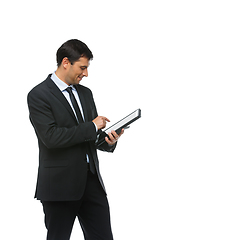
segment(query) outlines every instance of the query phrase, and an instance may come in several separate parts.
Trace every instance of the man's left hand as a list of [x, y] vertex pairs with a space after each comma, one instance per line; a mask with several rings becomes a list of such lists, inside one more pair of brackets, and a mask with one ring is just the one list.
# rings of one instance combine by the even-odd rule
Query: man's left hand
[[[124, 133], [124, 129], [122, 129], [119, 135], [114, 131], [111, 131], [111, 133], [108, 133], [109, 138], [107, 137], [105, 137], [105, 141], [110, 145], [114, 145], [118, 140], [123, 133]], [[109, 139], [110, 137], [110, 141]]]

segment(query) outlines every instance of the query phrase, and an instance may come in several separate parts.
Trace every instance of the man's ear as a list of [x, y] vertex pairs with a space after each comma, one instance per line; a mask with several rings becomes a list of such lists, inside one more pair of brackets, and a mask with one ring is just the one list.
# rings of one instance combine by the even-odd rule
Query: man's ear
[[64, 59], [63, 57], [62, 64], [63, 68], [66, 69], [70, 66], [68, 65], [72, 65], [71, 64], [68, 58], [66, 56]]

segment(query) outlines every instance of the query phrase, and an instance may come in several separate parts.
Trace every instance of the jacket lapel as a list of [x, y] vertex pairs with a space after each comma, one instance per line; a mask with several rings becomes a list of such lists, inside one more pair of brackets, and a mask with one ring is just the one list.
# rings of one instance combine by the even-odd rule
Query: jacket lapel
[[72, 109], [67, 100], [63, 94], [56, 85], [51, 79], [51, 74], [50, 74], [47, 79], [47, 84], [50, 89], [50, 90], [55, 97], [58, 98], [59, 101], [63, 104], [70, 114], [74, 119], [76, 122], [77, 124], [77, 120]]

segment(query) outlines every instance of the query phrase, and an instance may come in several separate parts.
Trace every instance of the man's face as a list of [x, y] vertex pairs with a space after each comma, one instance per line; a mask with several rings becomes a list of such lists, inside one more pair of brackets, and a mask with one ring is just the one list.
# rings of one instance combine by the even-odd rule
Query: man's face
[[70, 61], [67, 67], [67, 75], [65, 79], [67, 84], [72, 85], [70, 84], [74, 85], [79, 84], [83, 77], [87, 77], [88, 76], [88, 72], [89, 62], [88, 58], [84, 57], [82, 57], [77, 61], [72, 64], [71, 65]]

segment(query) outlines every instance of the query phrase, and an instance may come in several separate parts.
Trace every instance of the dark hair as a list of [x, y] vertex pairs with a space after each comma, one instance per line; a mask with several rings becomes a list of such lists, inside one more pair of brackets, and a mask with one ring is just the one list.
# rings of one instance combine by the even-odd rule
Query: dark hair
[[72, 64], [77, 61], [80, 57], [85, 57], [91, 60], [93, 59], [93, 55], [89, 48], [88, 48], [86, 44], [77, 39], [72, 39], [62, 44], [62, 45], [57, 51], [57, 64], [58, 68], [60, 66], [63, 59], [63, 58], [67, 57], [71, 63]]

